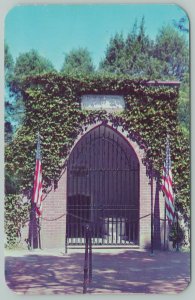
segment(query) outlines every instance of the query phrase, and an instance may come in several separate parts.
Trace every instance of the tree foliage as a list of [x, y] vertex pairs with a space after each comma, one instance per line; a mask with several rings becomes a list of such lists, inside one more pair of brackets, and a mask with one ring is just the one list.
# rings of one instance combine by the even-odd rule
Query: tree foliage
[[189, 112], [190, 106], [189, 99], [189, 48], [184, 35], [172, 26], [166, 26], [162, 27], [154, 41], [147, 36], [144, 21], [144, 17], [139, 25], [135, 22], [132, 30], [125, 39], [122, 34], [117, 34], [109, 40], [104, 59], [101, 61], [99, 69], [102, 72], [121, 74], [132, 76], [130, 78], [161, 80], [178, 80], [182, 82], [181, 89], [181, 93], [179, 105], [179, 118], [182, 129], [189, 135]]
[[108, 46], [107, 47], [105, 58], [100, 64], [100, 70], [102, 70], [113, 73], [121, 73], [121, 71], [124, 67], [125, 59], [125, 42], [122, 34], [120, 34], [116, 33], [114, 37], [111, 38]]
[[12, 79], [14, 68], [14, 61], [12, 55], [11, 55], [9, 47], [7, 43], [5, 41], [4, 54], [4, 61], [5, 77], [5, 83], [7, 87]]
[[161, 61], [165, 63], [162, 72], [162, 77], [167, 78], [171, 78], [176, 79], [182, 81], [185, 75], [185, 74], [189, 72], [189, 50], [187, 45], [186, 40], [183, 35], [179, 34], [177, 30], [170, 26], [164, 26], [160, 31], [156, 38], [156, 43], [155, 47], [154, 56]]
[[[12, 71], [9, 82], [9, 95], [8, 100], [6, 103], [5, 110], [9, 115], [10, 125], [7, 123], [5, 129], [9, 128], [11, 124], [12, 129], [12, 133], [22, 124], [25, 114], [25, 108], [22, 96], [20, 92], [22, 87], [23, 82], [26, 77], [36, 75], [43, 74], [49, 72], [54, 71], [54, 67], [52, 65], [48, 60], [41, 56], [40, 56], [38, 52], [34, 50], [24, 53], [20, 54], [16, 60], [15, 64], [11, 69]], [[6, 130], [6, 138], [10, 142], [9, 136]], [[8, 61], [5, 57], [5, 63]]]
[[127, 74], [133, 78], [144, 78], [148, 77], [152, 78], [159, 79], [159, 70], [161, 67], [157, 60], [152, 57], [153, 43], [150, 39], [146, 34], [145, 29], [145, 22], [143, 17], [138, 28], [137, 21], [134, 24], [132, 31], [128, 34], [126, 40], [123, 35], [118, 33], [112, 38], [111, 38], [106, 51], [105, 58], [101, 61], [100, 66], [100, 70], [105, 70], [103, 71], [121, 74]]
[[19, 83], [21, 83], [25, 78], [29, 76], [38, 75], [50, 72], [55, 71], [55, 70], [52, 64], [49, 60], [42, 56], [35, 50], [30, 50], [29, 52], [23, 53], [19, 55], [16, 61], [15, 67], [14, 70], [14, 79]]
[[8, 143], [12, 140], [13, 132], [13, 126], [12, 122], [11, 115], [13, 112], [13, 107], [11, 102], [9, 98], [10, 88], [10, 84], [13, 78], [14, 65], [14, 61], [12, 56], [10, 52], [8, 44], [5, 41], [4, 56], [4, 60], [5, 80], [5, 120], [4, 124], [5, 130], [5, 142]]
[[29, 213], [29, 205], [27, 202], [23, 204], [23, 200], [21, 196], [17, 195], [6, 195], [5, 200], [5, 229], [6, 239], [5, 243], [8, 248], [16, 247], [19, 244], [20, 240], [20, 233], [21, 227], [23, 227], [27, 221], [27, 217]]
[[186, 13], [185, 15], [178, 20], [175, 20], [174, 18], [173, 23], [175, 27], [176, 28], [180, 31], [185, 33], [189, 33], [189, 19], [187, 15]]
[[65, 58], [61, 71], [63, 73], [73, 73], [71, 72], [82, 74], [86, 74], [94, 72], [94, 67], [91, 56], [89, 52], [86, 48], [78, 48], [80, 49], [75, 49], [71, 51], [65, 57]]

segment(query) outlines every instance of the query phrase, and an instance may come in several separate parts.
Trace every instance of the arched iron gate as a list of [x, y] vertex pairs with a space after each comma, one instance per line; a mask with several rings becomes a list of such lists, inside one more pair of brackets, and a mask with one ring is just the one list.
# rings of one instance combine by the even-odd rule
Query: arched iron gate
[[107, 125], [102, 124], [85, 134], [75, 146], [68, 160], [67, 173], [67, 212], [66, 239], [67, 245], [80, 245], [84, 244], [84, 230], [86, 222], [91, 224], [92, 232], [92, 243], [95, 245], [113, 245], [138, 244], [139, 232], [139, 163], [136, 155], [129, 143], [117, 132]]

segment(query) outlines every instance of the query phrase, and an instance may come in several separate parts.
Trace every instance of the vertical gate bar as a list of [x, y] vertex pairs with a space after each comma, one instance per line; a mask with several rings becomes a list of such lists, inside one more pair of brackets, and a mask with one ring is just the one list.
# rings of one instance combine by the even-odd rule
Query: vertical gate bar
[[139, 163], [137, 163], [137, 167], [136, 171], [137, 177], [137, 182], [136, 197], [137, 195], [136, 200], [136, 219], [137, 221], [135, 225], [135, 231], [136, 229], [135, 237], [135, 241], [136, 245], [138, 243], [139, 227], [139, 192], [140, 194], [139, 189], [140, 191], [139, 182], [140, 178], [139, 177]]
[[103, 214], [104, 198], [104, 147], [105, 137], [104, 139], [105, 131], [105, 126], [103, 126], [103, 131], [101, 137], [101, 147], [100, 151], [101, 155], [101, 204], [100, 217], [99, 221], [100, 225], [99, 224], [100, 236], [100, 245], [102, 242], [102, 233], [101, 231]]
[[[119, 145], [118, 136], [117, 139], [117, 146], [116, 161], [116, 188], [117, 202], [115, 208], [115, 210], [117, 206], [118, 208], [118, 203], [120, 198], [119, 195], [118, 179], [119, 175], [118, 177], [119, 171], [119, 166], [118, 162], [119, 156]], [[118, 244], [118, 218], [117, 211], [115, 215], [116, 219], [115, 219], [116, 221], [116, 244]], [[121, 214], [121, 211], [120, 212]]]
[[104, 148], [104, 192], [103, 197], [104, 199], [103, 204], [102, 219], [101, 223], [102, 229], [102, 245], [104, 245], [105, 237], [105, 211], [107, 199], [107, 188], [108, 190], [107, 183], [107, 158], [108, 146], [106, 138], [107, 138], [107, 130], [105, 130]]
[[[86, 195], [84, 191], [85, 182], [86, 174], [86, 153], [88, 153], [88, 148], [86, 145], [88, 145], [87, 142], [87, 135], [86, 138], [86, 143], [85, 145], [87, 148], [85, 148], [85, 152], [83, 154], [82, 159], [83, 173], [80, 178], [80, 188], [79, 186], [80, 194], [80, 199], [79, 203], [80, 209], [83, 209], [84, 207], [85, 215], [84, 217], [81, 217], [81, 221], [80, 219], [78, 223], [79, 225], [81, 231], [82, 225], [85, 219], [87, 220], [87, 212], [88, 206], [87, 199]], [[82, 240], [82, 238], [80, 235], [80, 240]], [[82, 173], [82, 171], [80, 172]]]
[[[132, 200], [131, 189], [130, 187], [130, 191], [128, 197], [129, 197], [128, 200], [129, 210], [127, 222], [128, 234], [129, 245], [131, 242], [131, 237], [130, 233], [131, 229], [130, 227], [131, 215], [131, 211], [130, 207], [132, 203]], [[130, 172], [131, 168], [131, 157], [128, 163], [127, 172], [127, 186], [130, 186], [131, 187], [131, 170]]]
[[[79, 222], [77, 218], [76, 219], [77, 213], [77, 204], [79, 200], [79, 193], [78, 189], [79, 191], [78, 185], [79, 187], [79, 168], [78, 169], [78, 170], [76, 178], [76, 195], [74, 203], [74, 208], [73, 212], [75, 212], [72, 214], [76, 215], [74, 217], [74, 226], [73, 239], [73, 243], [76, 244], [76, 233], [78, 222]], [[79, 156], [78, 149], [77, 147], [77, 157]], [[79, 164], [78, 166], [79, 167]]]
[[[72, 244], [72, 232], [74, 224], [73, 223], [74, 220], [72, 214], [73, 204], [74, 198], [71, 196], [70, 195], [74, 195], [75, 183], [75, 179], [76, 181], [74, 173], [72, 171], [71, 178], [72, 176], [71, 180], [72, 178], [72, 183], [70, 182], [69, 188], [70, 187], [69, 203], [68, 208], [69, 206], [68, 213], [68, 217], [69, 225], [68, 223], [69, 231], [69, 244]], [[73, 167], [74, 167], [74, 158], [75, 154], [73, 151], [73, 156], [70, 161], [70, 170], [72, 166]], [[72, 165], [71, 164], [72, 161]], [[72, 186], [70, 185], [72, 184]], [[72, 191], [71, 189], [72, 188]]]
[[67, 180], [66, 185], [67, 183], [66, 201], [66, 222], [65, 227], [66, 225], [65, 232], [65, 253], [69, 252], [68, 251], [68, 244], [69, 228], [69, 218], [68, 214], [69, 210], [68, 204], [69, 206], [69, 199], [70, 179], [69, 177], [71, 176], [70, 167], [70, 161], [68, 158], [67, 165], [67, 170], [66, 168], [67, 174]]
[[[84, 174], [81, 174], [80, 179], [80, 184], [79, 188], [80, 192], [79, 191], [78, 208], [78, 212], [79, 218], [77, 223], [78, 233], [77, 241], [76, 242], [78, 245], [82, 243], [83, 242], [83, 238], [81, 233], [85, 217], [84, 213], [85, 215], [86, 204], [87, 206], [86, 202], [87, 200], [85, 196], [84, 197], [83, 188], [83, 182]], [[85, 172], [85, 171], [86, 170], [82, 171]]]
[[153, 255], [154, 241], [154, 237], [153, 232], [154, 228], [153, 227], [154, 223], [153, 214], [153, 167], [151, 163], [151, 255]]
[[124, 234], [123, 221], [125, 218], [124, 213], [126, 208], [125, 203], [123, 200], [123, 195], [121, 194], [125, 194], [126, 196], [126, 193], [124, 193], [123, 183], [122, 178], [125, 166], [123, 165], [122, 152], [120, 149], [120, 178], [119, 176], [120, 182], [120, 187], [121, 185], [120, 190], [121, 190], [120, 201], [121, 201], [120, 204], [121, 211], [120, 218], [120, 242], [121, 246], [123, 244]]
[[[81, 202], [83, 206], [84, 204], [85, 212], [85, 217], [84, 219], [86, 219], [88, 223], [90, 223], [89, 214], [89, 204], [86, 191], [87, 180], [87, 156], [88, 156], [90, 151], [88, 151], [89, 147], [88, 146], [89, 141], [88, 140], [88, 135], [86, 138], [86, 149], [83, 158], [84, 158], [84, 162], [83, 164], [84, 168], [83, 175], [81, 178], [81, 196], [82, 194]], [[83, 221], [80, 221], [80, 227], [82, 227], [83, 222], [85, 222], [84, 220]]]
[[88, 279], [88, 269], [89, 265], [88, 262], [89, 264], [88, 254], [89, 246], [88, 248], [89, 244], [88, 246], [89, 239], [87, 238], [89, 238], [88, 233], [89, 235], [88, 229], [89, 231], [88, 226], [85, 226], [85, 249], [84, 266], [84, 272], [83, 289], [83, 294], [87, 293]]
[[93, 178], [92, 176], [93, 182], [92, 184], [93, 188], [93, 231], [94, 229], [93, 234], [93, 244], [95, 244], [96, 232], [96, 222], [97, 224], [96, 217], [96, 203], [94, 202], [95, 200], [95, 185], [96, 181], [95, 178], [96, 174], [95, 176], [95, 171], [93, 171]]
[[75, 216], [78, 217], [78, 218], [75, 219], [75, 224], [76, 222], [75, 227], [75, 244], [78, 244], [78, 240], [79, 224], [80, 220], [79, 220], [79, 205], [80, 201], [77, 197], [75, 205], [76, 210], [75, 208], [76, 212], [75, 210]]
[[125, 213], [125, 216], [123, 221], [124, 233], [124, 243], [127, 244], [126, 228], [125, 224], [126, 226], [127, 214], [127, 208], [125, 203], [125, 211], [124, 209]]
[[89, 284], [91, 284], [92, 280], [92, 229], [90, 225], [89, 230]]
[[[102, 244], [103, 246], [104, 240], [104, 224], [103, 226], [104, 222], [104, 203], [103, 201], [102, 211], [102, 215], [101, 226], [101, 230]], [[105, 178], [105, 173], [103, 171], [104, 176], [102, 177]], [[104, 198], [105, 200], [105, 197]]]
[[[123, 206], [121, 203], [120, 207], [121, 209], [122, 207], [121, 212], [119, 216], [119, 243], [122, 244], [122, 218], [124, 209], [122, 208]], [[120, 175], [121, 177], [121, 173], [120, 171]], [[120, 179], [120, 177], [118, 178]], [[120, 182], [120, 180], [118, 181]]]
[[112, 222], [111, 220], [112, 224], [112, 238], [111, 242], [113, 245], [113, 209], [112, 211], [112, 217], [111, 218]]
[[136, 223], [134, 222], [133, 226], [134, 224], [133, 231], [133, 239], [134, 245], [136, 241], [135, 238], [136, 234], [135, 236]]
[[133, 172], [132, 170], [133, 174], [133, 201], [135, 204], [135, 163], [133, 159]]
[[106, 223], [107, 235], [107, 244], [109, 244], [109, 218], [107, 215], [106, 221], [107, 225]]
[[[98, 176], [98, 178], [99, 182], [98, 180], [99, 185], [98, 192], [98, 202], [101, 207], [102, 199], [100, 199], [101, 183], [101, 174], [102, 176], [101, 170], [102, 164], [101, 157], [102, 159], [101, 154], [101, 142], [100, 127], [102, 126], [99, 126], [98, 131], [99, 151], [98, 150], [99, 154], [99, 170], [101, 171], [97, 172]], [[100, 227], [99, 229], [100, 225], [100, 209], [98, 209], [97, 213], [98, 213], [97, 219], [98, 223], [97, 226], [97, 243], [99, 246]]]
[[[92, 159], [93, 157], [92, 164], [93, 171], [92, 174], [92, 180], [90, 190], [90, 195], [93, 196], [93, 226], [93, 244], [95, 244], [96, 228], [96, 209], [95, 211], [96, 203], [96, 193], [95, 195], [96, 189], [96, 175], [95, 171], [96, 167], [95, 158], [96, 158], [95, 151], [95, 131], [94, 131], [93, 135], [93, 139], [91, 136], [91, 139], [94, 143], [93, 150], [93, 154]], [[91, 194], [91, 189], [92, 187], [93, 195]]]
[[[77, 183], [77, 178], [76, 174], [73, 173], [73, 184], [72, 189], [74, 190], [70, 192], [73, 192], [71, 193], [72, 197], [69, 199], [71, 199], [70, 208], [71, 208], [70, 211], [71, 212], [70, 219], [70, 235], [71, 239], [70, 240], [70, 244], [73, 244], [74, 229], [75, 217], [73, 216], [74, 214], [75, 196], [74, 198], [75, 193], [76, 195], [75, 191]], [[73, 152], [73, 169], [75, 169], [75, 152]], [[78, 151], [77, 149], [77, 151], [76, 154]]]
[[85, 173], [83, 185], [82, 189], [84, 194], [86, 198], [87, 210], [87, 218], [90, 225], [91, 228], [91, 201], [90, 197], [86, 196], [89, 194], [89, 186], [88, 188], [89, 180], [89, 173], [90, 163], [91, 147], [90, 143], [91, 139], [90, 140], [91, 135], [91, 133], [88, 137], [87, 143], [88, 147], [86, 152], [85, 163]]
[[106, 175], [106, 190], [107, 192], [105, 202], [105, 213], [104, 217], [105, 229], [105, 240], [104, 240], [107, 245], [108, 240], [107, 242], [108, 226], [107, 221], [108, 215], [108, 211], [107, 211], [110, 201], [110, 168], [110, 135], [110, 130], [108, 127], [107, 134], [107, 153], [106, 168], [107, 172], [106, 170], [107, 177]]
[[[130, 217], [129, 215], [128, 222], [128, 235], [129, 245], [131, 242], [131, 234], [130, 221]], [[130, 211], [129, 209], [129, 213], [130, 215]]]
[[118, 244], [118, 217], [115, 217], [116, 223], [116, 244]]
[[88, 169], [88, 191], [87, 191], [89, 195], [90, 206], [89, 207], [90, 211], [89, 209], [89, 216], [91, 227], [91, 242], [92, 244], [93, 232], [93, 205], [92, 201], [91, 184], [92, 179], [91, 181], [92, 171], [90, 170], [94, 167], [92, 167], [91, 156], [92, 152], [91, 150], [92, 140], [91, 133], [90, 131], [89, 140], [89, 146], [90, 144], [89, 150], [90, 148], [89, 152], [89, 156]]
[[113, 150], [112, 155], [113, 153], [112, 157], [112, 161], [113, 175], [113, 192], [112, 207], [111, 212], [112, 210], [111, 221], [111, 235], [112, 233], [111, 240], [111, 244], [113, 244], [113, 205], [115, 205], [116, 197], [116, 186], [115, 182], [116, 176], [116, 159], [115, 142], [115, 138], [114, 131], [112, 137]]
[[[68, 250], [68, 246], [70, 242], [69, 238], [70, 240], [70, 216], [71, 215], [67, 214], [67, 228], [66, 226], [67, 230], [67, 248]], [[68, 211], [69, 213], [69, 208]]]
[[[135, 206], [136, 194], [136, 188], [135, 183], [136, 185], [135, 174], [135, 162], [133, 159], [133, 194], [134, 204]], [[133, 225], [132, 230], [134, 231], [134, 227]], [[134, 241], [135, 243], [134, 239], [135, 238], [133, 238], [133, 243]], [[134, 233], [133, 234], [133, 236], [134, 237]], [[134, 212], [133, 215], [134, 216]], [[134, 217], [133, 218], [134, 221]]]
[[[123, 208], [123, 213], [121, 213], [121, 244], [125, 243], [124, 242], [125, 236], [125, 232], [123, 232], [123, 219], [125, 219], [125, 209], [124, 209]], [[123, 164], [122, 151], [120, 151], [120, 158], [121, 172], [120, 181], [120, 185], [121, 193], [123, 189]], [[125, 201], [124, 203], [123, 197], [123, 193], [122, 193], [120, 199], [121, 203], [121, 205], [125, 208]]]

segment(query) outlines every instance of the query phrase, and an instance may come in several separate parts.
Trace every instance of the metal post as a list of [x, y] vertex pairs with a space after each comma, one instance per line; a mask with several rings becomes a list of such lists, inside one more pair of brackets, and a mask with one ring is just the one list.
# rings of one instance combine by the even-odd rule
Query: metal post
[[153, 231], [154, 220], [153, 211], [153, 167], [151, 164], [151, 253], [149, 254], [153, 255], [154, 246]]
[[89, 260], [88, 255], [88, 245], [89, 231], [89, 227], [87, 224], [85, 228], [86, 229], [85, 234], [86, 232], [85, 248], [85, 252], [84, 267], [84, 274], [83, 289], [83, 294], [86, 294], [87, 293], [88, 277], [88, 264]]

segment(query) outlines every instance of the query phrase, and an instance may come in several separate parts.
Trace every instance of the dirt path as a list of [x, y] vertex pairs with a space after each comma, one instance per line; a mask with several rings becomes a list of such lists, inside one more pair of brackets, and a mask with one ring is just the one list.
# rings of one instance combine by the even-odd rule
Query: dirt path
[[[93, 281], [89, 291], [91, 293], [115, 293], [146, 293], [169, 294], [178, 293], [184, 290], [188, 285], [190, 281], [190, 253], [156, 252], [154, 256], [150, 256], [148, 252], [137, 250], [131, 250], [127, 249], [119, 250], [114, 249], [110, 250], [99, 249], [93, 251]], [[25, 251], [11, 252], [6, 252], [5, 265], [5, 274], [7, 283], [10, 288], [16, 292], [21, 294], [61, 294], [82, 293], [83, 287], [83, 271], [84, 255], [83, 250], [70, 250], [68, 254], [64, 255], [58, 251], [58, 253], [47, 252], [38, 250], [30, 253]]]

